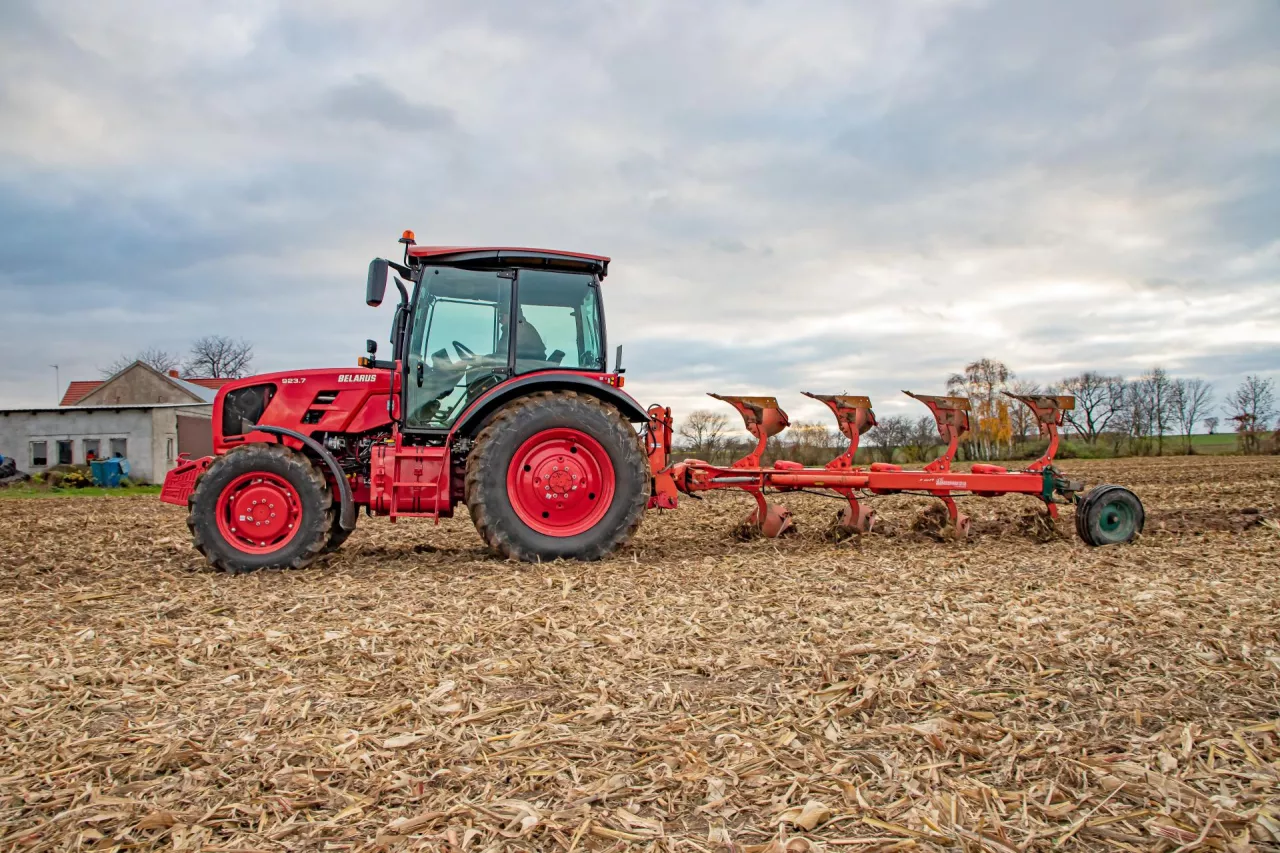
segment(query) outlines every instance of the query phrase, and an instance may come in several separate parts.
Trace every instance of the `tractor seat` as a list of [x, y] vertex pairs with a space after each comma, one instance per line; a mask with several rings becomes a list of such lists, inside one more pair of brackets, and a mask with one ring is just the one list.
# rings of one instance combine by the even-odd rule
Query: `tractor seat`
[[566, 354], [563, 350], [557, 349], [550, 354], [547, 361], [558, 366], [561, 364]]

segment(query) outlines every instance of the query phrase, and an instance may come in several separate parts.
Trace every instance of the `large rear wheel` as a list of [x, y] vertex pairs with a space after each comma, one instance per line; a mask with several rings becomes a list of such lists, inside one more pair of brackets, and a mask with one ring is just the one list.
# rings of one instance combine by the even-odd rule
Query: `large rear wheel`
[[189, 500], [188, 524], [196, 547], [213, 566], [233, 574], [264, 568], [302, 568], [324, 551], [336, 521], [333, 500], [324, 477], [307, 457], [284, 446], [256, 443], [237, 448], [216, 459], [200, 477]]
[[502, 556], [531, 562], [559, 558], [594, 560], [608, 556], [631, 539], [643, 516], [649, 493], [649, 471], [637, 433], [616, 409], [592, 397], [569, 391], [535, 393], [513, 402], [500, 411], [478, 435], [467, 463], [466, 500], [475, 526], [488, 545]]

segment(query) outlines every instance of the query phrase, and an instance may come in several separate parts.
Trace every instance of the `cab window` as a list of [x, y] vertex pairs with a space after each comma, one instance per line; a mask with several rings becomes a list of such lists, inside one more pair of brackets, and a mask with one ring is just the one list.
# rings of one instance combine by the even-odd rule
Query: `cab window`
[[470, 402], [508, 375], [508, 340], [504, 332], [511, 314], [510, 281], [494, 272], [441, 267], [425, 269], [416, 301], [407, 356], [406, 425], [421, 428], [449, 428]]
[[520, 270], [517, 283], [518, 305], [516, 328], [516, 374], [545, 369], [604, 370], [602, 325], [597, 282], [592, 275], [534, 270]]

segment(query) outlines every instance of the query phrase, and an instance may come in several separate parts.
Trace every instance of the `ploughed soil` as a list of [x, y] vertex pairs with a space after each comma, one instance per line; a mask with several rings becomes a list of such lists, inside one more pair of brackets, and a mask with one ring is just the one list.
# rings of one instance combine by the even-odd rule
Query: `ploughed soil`
[[787, 495], [801, 532], [783, 540], [735, 541], [730, 531], [752, 503], [745, 495], [715, 495], [648, 518], [632, 547], [603, 563], [510, 564], [487, 555], [465, 516], [433, 524], [365, 519], [343, 549], [304, 570], [229, 577], [207, 569], [191, 547], [182, 511], [150, 497], [7, 500], [0, 514], [0, 849], [353, 850], [851, 850], [1247, 849], [1280, 844], [1280, 482], [1280, 458], [1195, 457], [1063, 463], [1071, 475], [1133, 487], [1147, 506], [1146, 532], [1134, 545], [1092, 550], [1075, 538], [1070, 509], [1048, 530], [1025, 497], [963, 500], [974, 530], [965, 543], [938, 537], [922, 498], [877, 498], [883, 532], [836, 543], [823, 535], [839, 503], [808, 495]]

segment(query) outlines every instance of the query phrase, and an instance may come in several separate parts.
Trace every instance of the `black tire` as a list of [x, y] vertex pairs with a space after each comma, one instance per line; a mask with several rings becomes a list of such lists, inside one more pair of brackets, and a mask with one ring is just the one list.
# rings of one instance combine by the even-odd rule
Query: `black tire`
[[[199, 478], [189, 501], [188, 523], [196, 547], [214, 567], [232, 574], [266, 568], [301, 568], [309, 564], [324, 551], [336, 526], [336, 509], [328, 486], [323, 476], [307, 457], [282, 445], [257, 443], [239, 447], [216, 459]], [[217, 518], [219, 496], [239, 478], [259, 472], [280, 478], [296, 491], [300, 514], [297, 532], [277, 549], [268, 553], [253, 553], [237, 547], [220, 529]]]
[[1145, 523], [1145, 511], [1138, 497], [1127, 488], [1113, 485], [1104, 485], [1093, 489], [1077, 507], [1076, 529], [1079, 536], [1087, 544], [1095, 547], [1132, 542], [1142, 531]]
[[[608, 556], [631, 540], [644, 515], [650, 490], [650, 471], [639, 436], [618, 410], [591, 396], [568, 391], [534, 393], [508, 404], [480, 431], [468, 459], [465, 490], [467, 505], [478, 532], [490, 548], [504, 557], [530, 562], [557, 559], [597, 560]], [[520, 518], [507, 491], [508, 472], [516, 453], [529, 438], [547, 430], [568, 428], [582, 432], [600, 444], [612, 466], [614, 481], [612, 498], [603, 515], [589, 529], [575, 535], [555, 536], [536, 531]]]
[[339, 512], [333, 512], [334, 518], [330, 529], [327, 540], [321, 552], [323, 554], [331, 553], [337, 550], [341, 547], [354, 531], [354, 526], [350, 531], [342, 528], [338, 520]]
[[1085, 523], [1091, 502], [1092, 497], [1102, 489], [1111, 488], [1108, 486], [1100, 486], [1080, 497], [1076, 503], [1074, 520], [1076, 533], [1081, 540], [1087, 541], [1087, 535], [1085, 529]]

